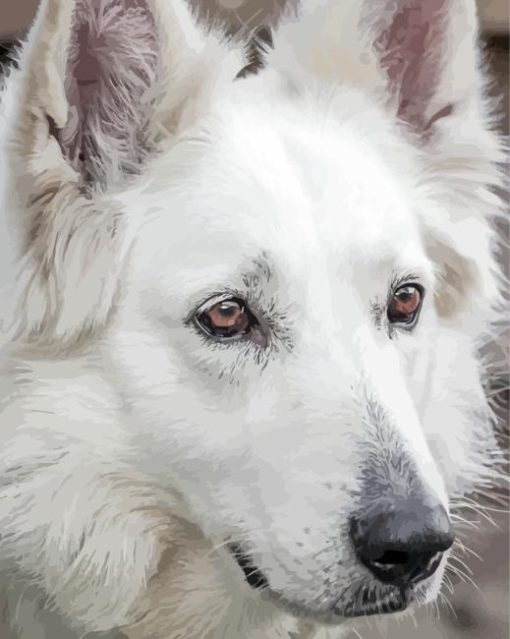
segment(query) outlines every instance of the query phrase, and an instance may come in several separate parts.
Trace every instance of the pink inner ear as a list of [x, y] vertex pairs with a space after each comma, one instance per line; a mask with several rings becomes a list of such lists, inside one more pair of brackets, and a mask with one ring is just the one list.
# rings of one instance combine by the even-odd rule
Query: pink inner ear
[[451, 105], [443, 105], [435, 115], [428, 115], [428, 108], [433, 97], [440, 77], [444, 42], [447, 32], [447, 8], [448, 0], [404, 0], [402, 8], [393, 16], [391, 23], [381, 34], [376, 43], [376, 49], [380, 51], [382, 67], [386, 69], [392, 93], [398, 96], [398, 117], [417, 131], [426, 132], [436, 120], [449, 114], [452, 109]]
[[69, 108], [67, 125], [57, 135], [63, 153], [72, 166], [83, 175], [84, 181], [105, 181], [107, 168], [115, 161], [123, 171], [136, 170], [147, 120], [149, 96], [159, 62], [155, 22], [144, 0], [77, 0], [73, 29], [69, 50], [65, 85]]

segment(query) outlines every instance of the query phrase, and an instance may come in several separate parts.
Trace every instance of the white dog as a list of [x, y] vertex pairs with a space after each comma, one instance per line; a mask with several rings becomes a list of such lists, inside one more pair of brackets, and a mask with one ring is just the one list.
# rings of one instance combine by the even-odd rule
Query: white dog
[[490, 482], [496, 448], [477, 353], [499, 300], [490, 217], [498, 213], [499, 143], [489, 124], [476, 44], [476, 16], [472, 0], [304, 0], [298, 12], [284, 17], [260, 73], [240, 78], [246, 59], [236, 45], [199, 29], [182, 0], [45, 0], [2, 96], [0, 179], [2, 338], [0, 493], [0, 566], [7, 636], [23, 639], [71, 639], [99, 632], [134, 639], [272, 639], [288, 637], [339, 638], [367, 615], [401, 611], [436, 598], [454, 538], [455, 506], [479, 483]]

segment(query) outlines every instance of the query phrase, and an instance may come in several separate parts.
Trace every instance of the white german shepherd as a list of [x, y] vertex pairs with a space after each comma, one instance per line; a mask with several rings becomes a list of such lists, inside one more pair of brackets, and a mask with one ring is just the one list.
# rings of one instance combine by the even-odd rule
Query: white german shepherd
[[359, 624], [359, 616], [401, 611], [437, 597], [454, 539], [455, 506], [478, 484], [490, 481], [496, 449], [477, 351], [499, 299], [489, 220], [497, 211], [499, 144], [489, 122], [476, 43], [477, 24], [473, 0], [308, 0], [282, 20], [260, 74], [243, 77], [244, 53], [214, 34], [201, 32], [183, 0], [45, 0], [2, 96], [0, 132], [1, 275], [3, 344], [0, 440], [0, 564], [7, 635], [24, 639], [71, 639], [98, 632], [135, 639], [272, 639], [290, 637], [336, 638]]

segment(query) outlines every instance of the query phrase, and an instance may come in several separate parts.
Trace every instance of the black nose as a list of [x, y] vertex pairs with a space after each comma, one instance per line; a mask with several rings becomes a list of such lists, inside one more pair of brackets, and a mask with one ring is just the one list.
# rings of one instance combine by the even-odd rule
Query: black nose
[[454, 538], [448, 516], [444, 508], [439, 505], [432, 508], [417, 504], [408, 504], [407, 507], [380, 507], [357, 519], [351, 519], [351, 536], [357, 556], [360, 560], [381, 582], [405, 587], [431, 576], [439, 566], [443, 553], [452, 545]]

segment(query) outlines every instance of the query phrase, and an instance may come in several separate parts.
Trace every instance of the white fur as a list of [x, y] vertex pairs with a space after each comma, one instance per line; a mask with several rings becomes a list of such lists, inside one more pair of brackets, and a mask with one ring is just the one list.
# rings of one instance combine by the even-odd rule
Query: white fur
[[[299, 18], [289, 14], [278, 32], [266, 68], [259, 75], [233, 82], [243, 55], [213, 34], [201, 33], [180, 0], [147, 2], [154, 24], [142, 13], [129, 14], [133, 33], [118, 28], [112, 77], [123, 77], [119, 98], [126, 108], [110, 130], [99, 117], [89, 129], [103, 159], [87, 176], [51, 134], [46, 115], [63, 131], [71, 125], [64, 50], [69, 46], [74, 3], [46, 0], [3, 93], [0, 126], [0, 196], [2, 327], [0, 498], [0, 567], [5, 593], [9, 637], [75, 639], [91, 631], [122, 632], [131, 639], [276, 639], [290, 636], [334, 639], [357, 621], [331, 627], [300, 619], [251, 588], [223, 546], [229, 537], [245, 542], [277, 593], [295, 605], [324, 616], [332, 600], [364, 575], [347, 541], [347, 522], [360, 494], [359, 470], [369, 455], [406, 454], [424, 490], [452, 509], [480, 482], [489, 481], [495, 445], [477, 351], [487, 332], [498, 300], [490, 218], [497, 213], [499, 144], [487, 122], [474, 41], [476, 22], [471, 1], [450, 0], [445, 66], [426, 117], [451, 102], [457, 107], [426, 140], [398, 125], [394, 102], [370, 39], [388, 13], [370, 13], [372, 3], [304, 1]], [[264, 351], [253, 345], [212, 347], [185, 321], [213, 292], [243, 288], [243, 274], [260, 289], [252, 303], [275, 314], [274, 348]], [[373, 303], [384, 305], [390, 279], [412, 272], [428, 290], [417, 330], [389, 338], [386, 328], [374, 326]], [[423, 599], [433, 599], [441, 583], [442, 568], [424, 589]], [[116, 2], [100, 0], [106, 16]], [[131, 66], [121, 69], [127, 47]]]

